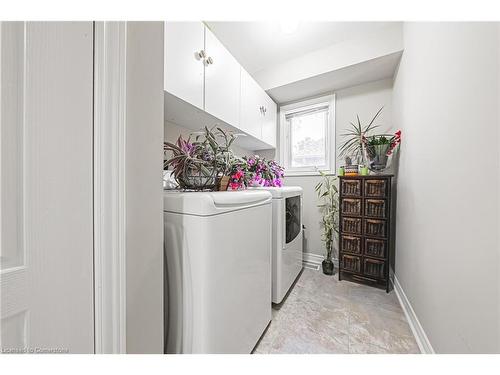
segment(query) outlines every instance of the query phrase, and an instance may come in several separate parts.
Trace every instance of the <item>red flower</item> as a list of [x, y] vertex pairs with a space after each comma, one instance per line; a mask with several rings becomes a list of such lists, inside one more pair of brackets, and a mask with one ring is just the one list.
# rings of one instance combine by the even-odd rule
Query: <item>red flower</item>
[[235, 172], [231, 177], [233, 180], [238, 181], [242, 178], [243, 178], [244, 174], [241, 170], [239, 170]]
[[401, 137], [401, 130], [398, 130], [395, 134], [396, 137], [399, 138]]

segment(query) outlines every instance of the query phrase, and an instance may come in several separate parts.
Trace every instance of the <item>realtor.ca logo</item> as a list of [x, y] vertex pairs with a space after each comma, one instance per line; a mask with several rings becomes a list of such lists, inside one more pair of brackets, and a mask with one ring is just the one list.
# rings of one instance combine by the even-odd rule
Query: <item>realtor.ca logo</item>
[[65, 353], [69, 353], [69, 349], [65, 348], [43, 348], [37, 347], [31, 348], [33, 347], [13, 348], [3, 347], [0, 349], [2, 354], [52, 354]]

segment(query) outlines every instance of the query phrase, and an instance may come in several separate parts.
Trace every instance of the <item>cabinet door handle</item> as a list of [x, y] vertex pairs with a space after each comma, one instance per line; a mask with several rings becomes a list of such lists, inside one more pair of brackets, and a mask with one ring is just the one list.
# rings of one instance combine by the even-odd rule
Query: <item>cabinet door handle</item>
[[206, 61], [208, 65], [212, 65], [213, 63], [213, 59], [212, 57], [208, 57], [206, 60]]
[[197, 56], [199, 59], [203, 59], [206, 58], [206, 52], [203, 50], [201, 50], [197, 52]]

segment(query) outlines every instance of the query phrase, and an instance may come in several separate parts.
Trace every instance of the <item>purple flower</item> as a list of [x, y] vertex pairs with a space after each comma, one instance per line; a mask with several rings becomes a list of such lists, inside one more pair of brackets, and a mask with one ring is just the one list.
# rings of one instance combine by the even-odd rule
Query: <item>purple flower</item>
[[278, 187], [282, 187], [282, 180], [279, 178], [275, 178], [273, 181], [273, 186]]

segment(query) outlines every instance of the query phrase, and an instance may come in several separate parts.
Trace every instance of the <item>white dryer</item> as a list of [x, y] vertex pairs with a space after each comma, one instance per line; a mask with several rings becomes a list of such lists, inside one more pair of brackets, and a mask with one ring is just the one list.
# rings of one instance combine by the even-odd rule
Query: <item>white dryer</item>
[[164, 191], [165, 293], [165, 353], [250, 353], [271, 320], [271, 194], [266, 191], [246, 191], [218, 192], [186, 192]]
[[285, 186], [283, 187], [274, 187], [259, 188], [257, 189], [269, 191], [272, 195], [273, 218], [272, 231], [273, 240], [272, 245], [272, 302], [276, 304], [280, 304], [302, 269], [303, 251], [302, 208], [302, 202], [303, 188], [296, 186]]

